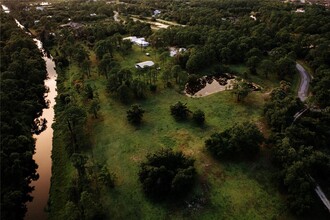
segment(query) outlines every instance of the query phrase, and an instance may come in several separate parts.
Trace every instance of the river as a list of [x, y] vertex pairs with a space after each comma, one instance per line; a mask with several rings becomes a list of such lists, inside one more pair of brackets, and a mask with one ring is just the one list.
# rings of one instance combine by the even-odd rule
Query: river
[[[38, 135], [34, 135], [36, 142], [35, 155], [34, 153], [33, 158], [38, 165], [37, 172], [40, 176], [38, 180], [31, 183], [31, 186], [35, 187], [34, 191], [31, 194], [33, 198], [33, 201], [26, 204], [28, 210], [25, 217], [25, 220], [42, 220], [47, 219], [47, 214], [45, 211], [47, 204], [49, 196], [50, 183], [51, 173], [51, 167], [52, 163], [51, 158], [52, 145], [53, 133], [52, 125], [54, 118], [54, 112], [55, 98], [57, 95], [56, 86], [56, 82], [57, 74], [55, 70], [55, 64], [52, 57], [48, 58], [43, 48], [42, 43], [38, 39], [34, 38], [33, 40], [43, 54], [43, 58], [46, 64], [48, 77], [44, 82], [49, 89], [46, 99], [49, 100], [49, 109], [44, 109], [41, 118], [46, 118], [47, 122], [47, 129]], [[10, 11], [6, 6], [2, 5], [2, 9], [7, 13], [10, 13]], [[15, 19], [18, 26], [25, 31], [24, 27]], [[26, 33], [30, 35], [32, 33], [26, 32]]]
[[[40, 178], [30, 184], [36, 188], [32, 193], [32, 195], [34, 198], [32, 202], [27, 203], [28, 211], [25, 218], [27, 220], [32, 220], [36, 219], [40, 220], [47, 219], [47, 215], [44, 209], [46, 208], [49, 196], [50, 183], [51, 173], [51, 167], [52, 163], [51, 158], [52, 145], [53, 133], [52, 125], [54, 118], [54, 113], [55, 97], [57, 96], [56, 85], [56, 81], [57, 75], [55, 69], [55, 64], [52, 59], [47, 57], [45, 52], [43, 59], [45, 60], [47, 69], [48, 77], [45, 81], [45, 85], [50, 89], [47, 95], [47, 100], [49, 100], [50, 104], [48, 109], [44, 109], [41, 118], [46, 118], [47, 122], [47, 129], [39, 135], [35, 135], [34, 138], [36, 138], [36, 152], [33, 157], [38, 165], [37, 173], [38, 171]], [[39, 40], [35, 39], [34, 40], [39, 49], [43, 52], [42, 44]]]

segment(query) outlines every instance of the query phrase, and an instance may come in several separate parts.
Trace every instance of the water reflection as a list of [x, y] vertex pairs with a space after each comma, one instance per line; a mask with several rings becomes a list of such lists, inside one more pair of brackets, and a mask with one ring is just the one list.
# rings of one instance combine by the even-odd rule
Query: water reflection
[[[56, 83], [57, 74], [55, 70], [55, 64], [50, 55], [46, 53], [40, 40], [34, 38], [33, 40], [43, 55], [43, 58], [46, 64], [48, 78], [44, 82], [46, 87], [49, 89], [48, 93], [46, 94], [49, 104], [49, 109], [44, 109], [41, 118], [45, 118], [47, 121], [47, 129], [39, 135], [34, 135], [36, 142], [35, 155], [34, 153], [33, 158], [38, 165], [37, 173], [39, 174], [39, 179], [30, 184], [34, 187], [34, 191], [31, 194], [33, 198], [33, 201], [27, 203], [27, 208], [28, 210], [25, 217], [26, 220], [36, 220], [34, 219], [42, 220], [47, 219], [47, 215], [45, 211], [47, 204], [49, 196], [50, 183], [51, 173], [51, 167], [52, 163], [51, 158], [52, 145], [53, 133], [52, 125], [54, 118], [54, 113], [55, 97], [57, 96]], [[15, 21], [19, 27], [23, 30], [25, 30], [25, 28], [19, 21], [15, 19]], [[2, 9], [7, 8], [6, 6], [2, 5]], [[30, 35], [32, 33], [25, 32]]]
[[[55, 64], [51, 58], [48, 58], [45, 53], [43, 59], [45, 60], [47, 69], [48, 77], [45, 81], [45, 85], [49, 88], [49, 93], [47, 93], [47, 98], [50, 102], [49, 108], [43, 110], [42, 118], [46, 118], [47, 122], [47, 129], [39, 135], [35, 136], [36, 140], [36, 152], [33, 157], [38, 165], [37, 171], [41, 177], [36, 181], [32, 182], [31, 186], [35, 186], [35, 190], [31, 193], [34, 198], [32, 202], [27, 203], [28, 211], [25, 218], [26, 220], [30, 220], [39, 219], [37, 220], [47, 219], [47, 215], [44, 210], [47, 205], [49, 194], [50, 183], [51, 173], [51, 165], [52, 163], [51, 158], [52, 144], [53, 132], [52, 125], [54, 118], [54, 113], [55, 97], [57, 96], [56, 85], [56, 79], [57, 75], [55, 69]], [[40, 43], [42, 49], [42, 45], [39, 40], [36, 44]]]

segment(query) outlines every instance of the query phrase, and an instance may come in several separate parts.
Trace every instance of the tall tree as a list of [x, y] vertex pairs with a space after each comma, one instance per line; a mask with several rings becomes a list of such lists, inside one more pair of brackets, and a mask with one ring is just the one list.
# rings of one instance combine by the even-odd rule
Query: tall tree
[[86, 114], [84, 110], [80, 107], [76, 105], [72, 104], [69, 104], [63, 112], [61, 118], [63, 118], [66, 122], [68, 130], [70, 135], [72, 149], [71, 147], [68, 153], [70, 154], [77, 151], [79, 148], [78, 138], [77, 135], [80, 134], [80, 136], [83, 132], [83, 126], [86, 119]]
[[274, 73], [276, 69], [275, 65], [272, 61], [268, 59], [263, 59], [265, 60], [262, 60], [259, 66], [259, 69], [262, 74], [265, 75], [266, 78], [268, 78], [269, 74], [273, 74]]
[[233, 88], [232, 93], [236, 95], [236, 98], [238, 102], [243, 100], [251, 91], [247, 82], [243, 80], [237, 78], [233, 84]]

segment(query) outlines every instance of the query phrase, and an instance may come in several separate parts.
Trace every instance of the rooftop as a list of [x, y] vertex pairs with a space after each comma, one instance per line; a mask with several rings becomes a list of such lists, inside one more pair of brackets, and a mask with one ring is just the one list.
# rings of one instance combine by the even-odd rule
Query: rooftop
[[137, 68], [142, 68], [142, 69], [146, 67], [150, 67], [154, 65], [154, 62], [152, 61], [145, 61], [143, 62], [138, 63], [134, 66]]

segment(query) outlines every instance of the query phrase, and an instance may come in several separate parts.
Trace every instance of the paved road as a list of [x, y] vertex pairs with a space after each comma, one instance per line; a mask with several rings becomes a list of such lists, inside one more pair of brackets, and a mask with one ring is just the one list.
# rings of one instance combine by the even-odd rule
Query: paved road
[[305, 101], [307, 99], [308, 95], [309, 84], [311, 80], [310, 76], [304, 68], [300, 64], [296, 63], [296, 67], [299, 72], [301, 80], [300, 79], [300, 84], [298, 92], [298, 97], [299, 97], [301, 101]]
[[[309, 84], [311, 80], [311, 78], [309, 74], [307, 72], [300, 64], [296, 63], [296, 67], [299, 72], [301, 78], [298, 92], [298, 96], [302, 102], [306, 100], [308, 96], [308, 92]], [[319, 185], [316, 182], [312, 177], [310, 177], [316, 184], [315, 191], [318, 196], [330, 213], [330, 203], [326, 196]], [[293, 123], [305, 112], [309, 109], [307, 108], [305, 108], [295, 114]]]

